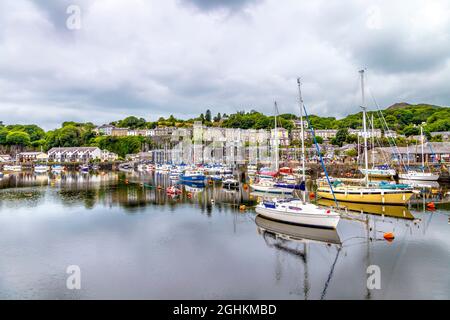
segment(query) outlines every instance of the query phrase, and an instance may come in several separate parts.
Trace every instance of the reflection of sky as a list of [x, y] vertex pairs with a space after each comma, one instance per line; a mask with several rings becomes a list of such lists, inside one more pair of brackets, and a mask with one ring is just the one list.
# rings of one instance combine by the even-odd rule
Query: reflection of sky
[[[58, 188], [44, 187], [39, 194], [39, 200], [20, 206], [21, 200], [2, 200], [0, 214], [0, 298], [243, 298], [272, 298], [303, 299], [306, 273], [310, 287], [308, 298], [319, 299], [323, 293], [337, 253], [336, 246], [310, 242], [307, 246], [307, 271], [301, 258], [266, 244], [262, 235], [258, 234], [252, 210], [242, 213], [227, 205], [207, 205], [204, 199], [201, 211], [197, 202], [157, 206], [150, 203], [131, 212], [118, 205], [110, 206], [115, 189], [106, 189], [102, 200], [87, 208], [84, 190], [77, 196], [74, 189], [69, 200], [62, 198]], [[362, 299], [367, 296], [365, 267], [370, 264], [380, 265], [382, 274], [382, 291], [371, 290], [371, 298], [449, 298], [449, 281], [448, 270], [450, 251], [447, 215], [439, 213], [413, 213], [420, 220], [416, 222], [370, 215], [369, 225], [379, 231], [393, 231], [397, 238], [392, 242], [374, 241], [368, 246], [366, 242], [366, 229], [363, 223], [341, 219], [338, 228], [339, 236], [344, 245], [339, 255], [325, 294], [325, 298], [351, 298]], [[82, 291], [70, 291], [65, 288], [66, 267], [73, 264], [80, 265], [82, 274]], [[304, 244], [286, 241], [285, 245], [302, 252]], [[382, 238], [382, 233], [372, 231], [369, 236]]]

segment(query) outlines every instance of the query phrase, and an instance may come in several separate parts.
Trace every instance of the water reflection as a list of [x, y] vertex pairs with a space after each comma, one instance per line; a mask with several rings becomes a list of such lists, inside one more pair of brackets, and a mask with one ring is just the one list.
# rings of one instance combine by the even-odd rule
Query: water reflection
[[[239, 204], [253, 205], [260, 195], [250, 193], [243, 183], [237, 190], [228, 190], [214, 184], [202, 186], [182, 185], [182, 195], [174, 197], [167, 196], [165, 188], [176, 183], [164, 175], [102, 172], [95, 174], [66, 173], [56, 176], [52, 175], [14, 174], [1, 180], [0, 201], [0, 298], [36, 298], [105, 299], [109, 298], [238, 299], [370, 299], [427, 298], [448, 299], [450, 295], [448, 266], [450, 253], [448, 210], [441, 202], [433, 212], [422, 206], [423, 200], [445, 195], [448, 190], [440, 186], [437, 194], [431, 189], [418, 189], [418, 204], [407, 207], [346, 204], [348, 212], [357, 212], [341, 220], [337, 230], [325, 230], [284, 224], [256, 216], [251, 208], [244, 211], [239, 210]], [[65, 267], [74, 263], [80, 265], [86, 277], [82, 290], [76, 292], [65, 290]], [[367, 290], [367, 268], [376, 264], [382, 269], [381, 290]], [[383, 238], [383, 232], [393, 232], [396, 238], [390, 243]]]

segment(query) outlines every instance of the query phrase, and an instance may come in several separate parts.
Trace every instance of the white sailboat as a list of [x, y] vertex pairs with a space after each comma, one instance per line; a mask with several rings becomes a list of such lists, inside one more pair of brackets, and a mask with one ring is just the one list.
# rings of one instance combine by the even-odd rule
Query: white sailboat
[[380, 187], [373, 187], [369, 185], [368, 153], [367, 140], [366, 111], [365, 103], [364, 80], [364, 70], [360, 70], [361, 82], [361, 92], [363, 116], [364, 157], [365, 169], [364, 167], [365, 179], [365, 186], [358, 186], [340, 185], [333, 188], [329, 186], [322, 186], [317, 189], [317, 195], [322, 198], [340, 201], [364, 203], [389, 204], [405, 205], [409, 200], [413, 194], [411, 189], [394, 188]]
[[[328, 208], [322, 208], [310, 203], [306, 203], [305, 198], [305, 192], [303, 192], [303, 200], [299, 199], [274, 199], [270, 201], [262, 201], [256, 208], [256, 212], [263, 217], [274, 220], [287, 223], [325, 228], [330, 228], [335, 229], [340, 219], [340, 215]], [[297, 80], [299, 91], [299, 100], [301, 112], [301, 129], [302, 151], [302, 182], [305, 182], [305, 154], [303, 128], [303, 102], [301, 92], [301, 83], [299, 78]]]
[[[403, 174], [399, 174], [399, 178], [401, 179], [410, 180], [431, 181], [436, 181], [440, 178], [438, 174], [434, 174], [431, 172], [425, 172], [424, 153], [424, 143], [423, 128], [424, 127], [420, 126], [421, 136], [421, 144], [422, 166], [422, 171], [410, 170]], [[409, 160], [409, 156], [408, 154], [408, 158]]]
[[[272, 175], [267, 172], [267, 175], [264, 175], [262, 168], [259, 176], [260, 180], [256, 183], [250, 185], [250, 188], [257, 192], [261, 192], [275, 194], [292, 194], [294, 190], [285, 188], [278, 187], [275, 185], [276, 183], [273, 179]], [[277, 116], [278, 110], [276, 101], [274, 102], [275, 112], [275, 125], [274, 134], [275, 134], [274, 141], [274, 157], [275, 155], [274, 164], [274, 169], [273, 174], [277, 174], [279, 169], [279, 155], [278, 146], [279, 142], [278, 139], [277, 120]]]
[[397, 175], [396, 174], [396, 170], [395, 169], [391, 169], [387, 164], [379, 166], [375, 166], [375, 150], [374, 152], [375, 145], [374, 122], [373, 115], [372, 113], [371, 122], [371, 137], [372, 151], [371, 149], [372, 157], [372, 168], [359, 168], [359, 171], [364, 175], [366, 175], [366, 171], [369, 177], [382, 178], [392, 178]]

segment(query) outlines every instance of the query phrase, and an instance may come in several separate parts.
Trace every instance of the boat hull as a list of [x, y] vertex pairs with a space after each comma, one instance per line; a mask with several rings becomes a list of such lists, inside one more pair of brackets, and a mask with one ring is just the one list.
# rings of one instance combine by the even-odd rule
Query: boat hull
[[250, 187], [255, 191], [259, 192], [275, 194], [292, 194], [294, 191], [294, 189], [283, 188], [279, 188], [275, 187], [267, 186], [251, 185]]
[[[399, 191], [395, 190], [386, 190], [374, 192], [372, 191], [356, 191], [334, 190], [334, 195], [337, 201], [353, 202], [362, 203], [382, 204], [405, 205], [409, 200], [413, 194], [413, 190], [403, 190]], [[334, 200], [333, 194], [330, 189], [319, 188], [317, 191], [317, 195], [322, 198]]]
[[401, 179], [408, 180], [429, 181], [436, 181], [439, 179], [439, 175], [432, 174], [428, 175], [414, 174], [414, 175], [405, 173], [407, 174], [399, 174], [399, 178]]
[[286, 223], [308, 226], [314, 227], [323, 228], [335, 229], [340, 219], [339, 215], [334, 215], [320, 214], [296, 213], [282, 212], [269, 208], [258, 207], [254, 210], [259, 214], [265, 218]]

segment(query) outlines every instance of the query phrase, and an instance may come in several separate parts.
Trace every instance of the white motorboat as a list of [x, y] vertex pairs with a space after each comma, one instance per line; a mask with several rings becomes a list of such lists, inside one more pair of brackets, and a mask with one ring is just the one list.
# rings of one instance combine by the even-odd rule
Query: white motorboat
[[[424, 127], [420, 126], [421, 139], [422, 171], [411, 170], [407, 170], [407, 172], [405, 173], [399, 174], [399, 178], [402, 179], [412, 180], [429, 181], [436, 181], [439, 179], [439, 175], [431, 172], [425, 172], [424, 150], [424, 141], [423, 128]], [[408, 167], [409, 165], [409, 155], [408, 157]]]
[[[396, 174], [396, 170], [394, 169], [390, 169], [389, 167], [385, 166], [378, 166], [380, 167], [375, 167], [367, 169], [367, 175], [370, 177], [387, 178], [391, 178], [395, 176]], [[359, 171], [364, 175], [366, 175], [366, 169], [360, 167]]]
[[255, 175], [257, 172], [257, 166], [255, 165], [248, 165], [247, 170], [248, 175]]
[[399, 174], [399, 178], [402, 179], [411, 180], [430, 181], [436, 181], [440, 178], [438, 174], [434, 174], [430, 172], [421, 172], [413, 170], [408, 170], [407, 173], [401, 174]]
[[336, 228], [340, 219], [340, 215], [338, 213], [326, 208], [322, 208], [310, 203], [305, 203], [298, 199], [274, 199], [269, 201], [265, 200], [256, 206], [256, 212], [266, 218], [278, 221], [301, 225], [313, 226], [323, 228]]
[[277, 187], [275, 186], [275, 182], [268, 179], [261, 179], [258, 183], [252, 184], [251, 183], [250, 188], [254, 190], [254, 191], [267, 193], [278, 194], [292, 194], [294, 191], [294, 189], [288, 188]]
[[34, 168], [34, 172], [37, 173], [45, 173], [49, 171], [50, 169], [50, 167], [46, 165], [36, 165]]

